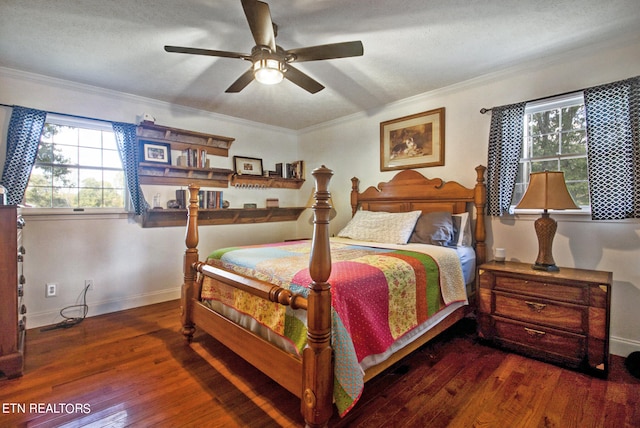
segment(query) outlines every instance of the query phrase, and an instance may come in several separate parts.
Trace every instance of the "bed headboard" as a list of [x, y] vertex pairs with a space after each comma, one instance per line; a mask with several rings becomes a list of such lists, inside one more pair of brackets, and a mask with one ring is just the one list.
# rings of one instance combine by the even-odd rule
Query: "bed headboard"
[[428, 179], [415, 170], [404, 170], [395, 175], [390, 181], [378, 183], [377, 188], [372, 186], [359, 193], [359, 178], [352, 178], [351, 202], [353, 215], [359, 209], [372, 211], [403, 212], [420, 210], [424, 213], [440, 211], [448, 211], [454, 214], [466, 212], [470, 212], [471, 218], [475, 218], [474, 237], [476, 249], [476, 256], [478, 265], [486, 260], [486, 237], [485, 222], [486, 188], [484, 176], [486, 168], [480, 165], [475, 168], [476, 174], [476, 185], [472, 188], [467, 188], [454, 181], [446, 182], [440, 178]]

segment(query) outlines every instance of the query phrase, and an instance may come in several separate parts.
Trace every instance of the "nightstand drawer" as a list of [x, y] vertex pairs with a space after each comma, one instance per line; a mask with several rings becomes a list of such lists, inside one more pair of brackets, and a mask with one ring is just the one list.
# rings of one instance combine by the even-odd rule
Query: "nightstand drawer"
[[551, 299], [582, 304], [588, 304], [588, 288], [583, 286], [573, 286], [565, 284], [559, 284], [516, 278], [505, 276], [498, 276], [495, 281], [495, 289], [510, 292], [519, 293]]
[[493, 317], [496, 336], [494, 340], [503, 345], [519, 352], [525, 352], [534, 356], [550, 358], [559, 362], [569, 363], [577, 366], [586, 356], [586, 340], [585, 336], [510, 320], [499, 317]]
[[570, 331], [575, 333], [586, 334], [588, 329], [584, 321], [588, 319], [587, 307], [550, 301], [541, 299], [529, 298], [495, 291], [495, 314], [534, 324], [542, 325]]

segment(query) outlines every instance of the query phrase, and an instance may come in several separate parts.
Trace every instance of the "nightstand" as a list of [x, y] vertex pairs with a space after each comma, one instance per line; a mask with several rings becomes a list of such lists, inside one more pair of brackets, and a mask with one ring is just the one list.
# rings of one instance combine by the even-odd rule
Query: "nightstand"
[[608, 272], [567, 268], [560, 268], [560, 272], [549, 272], [533, 270], [530, 264], [513, 262], [489, 262], [479, 266], [478, 328], [480, 337], [502, 347], [525, 355], [604, 377], [608, 375], [609, 361], [609, 328], [612, 273]]

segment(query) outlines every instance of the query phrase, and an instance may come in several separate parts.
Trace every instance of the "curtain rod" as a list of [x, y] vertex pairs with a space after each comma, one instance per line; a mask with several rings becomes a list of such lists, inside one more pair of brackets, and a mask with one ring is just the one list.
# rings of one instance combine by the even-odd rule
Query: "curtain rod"
[[[601, 86], [609, 85], [609, 84], [627, 81], [635, 80], [640, 78], [640, 76], [635, 76], [637, 77], [632, 77], [627, 79], [623, 79], [618, 81], [581, 89], [575, 90], [553, 95], [547, 96], [525, 101], [525, 103], [530, 103], [556, 97], [559, 97], [576, 93], [595, 88]], [[493, 110], [493, 108], [481, 108], [479, 113], [484, 114]]]
[[[586, 89], [581, 89], [572, 91], [568, 91], [563, 93], [547, 96], [542, 97], [526, 101], [524, 102], [526, 103], [530, 103], [539, 101], [551, 98], [564, 96], [580, 92], [590, 88], [584, 88]], [[485, 114], [491, 111], [492, 111], [493, 108], [481, 108], [480, 111], [481, 114]]]
[[[75, 118], [80, 119], [98, 121], [113, 123], [115, 122], [115, 121], [96, 118], [85, 116], [71, 114], [65, 113], [54, 112], [45, 110], [49, 115], [50, 114]], [[5, 107], [13, 108], [16, 107], [20, 107], [20, 106], [4, 104], [5, 103], [0, 103], [0, 106]], [[121, 123], [123, 122], [119, 122], [117, 123]]]

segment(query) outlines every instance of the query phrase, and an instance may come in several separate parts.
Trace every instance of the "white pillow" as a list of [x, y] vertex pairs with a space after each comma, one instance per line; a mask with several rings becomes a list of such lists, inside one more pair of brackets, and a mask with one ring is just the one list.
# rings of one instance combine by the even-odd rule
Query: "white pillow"
[[344, 237], [356, 240], [368, 241], [392, 244], [406, 244], [410, 237], [418, 219], [421, 215], [421, 211], [416, 211], [401, 213], [378, 212], [368, 211], [358, 211], [349, 222], [338, 234], [339, 237]]
[[454, 223], [454, 228], [456, 229], [456, 233], [453, 244], [460, 247], [468, 247], [473, 245], [473, 239], [471, 231], [471, 225], [469, 219], [469, 213], [462, 213], [460, 214], [453, 214], [452, 219]]

